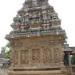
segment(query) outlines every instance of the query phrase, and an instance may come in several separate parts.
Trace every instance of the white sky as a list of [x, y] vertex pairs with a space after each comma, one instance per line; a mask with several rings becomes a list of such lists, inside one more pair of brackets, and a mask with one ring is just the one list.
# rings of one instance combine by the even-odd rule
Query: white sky
[[[75, 46], [75, 0], [49, 0], [50, 5], [54, 6], [55, 11], [57, 12], [59, 17], [62, 21], [62, 24], [61, 25], [64, 30], [65, 28], [65, 30], [67, 34], [67, 38], [68, 36], [67, 42], [68, 42], [70, 46]], [[18, 12], [21, 7], [22, 7], [22, 3], [23, 4], [25, 0], [1, 0], [0, 3], [0, 49], [1, 51], [1, 47], [5, 46], [6, 45], [8, 41], [5, 40], [5, 38], [6, 34], [7, 34], [12, 30], [10, 26], [10, 25], [13, 21], [13, 18], [16, 16], [17, 12], [17, 10]]]

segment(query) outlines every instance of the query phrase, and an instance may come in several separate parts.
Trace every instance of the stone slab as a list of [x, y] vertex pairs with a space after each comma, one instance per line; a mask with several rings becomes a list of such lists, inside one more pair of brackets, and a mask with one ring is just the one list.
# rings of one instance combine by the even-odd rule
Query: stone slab
[[51, 70], [53, 71], [49, 70], [51, 71], [9, 71], [8, 75], [68, 75], [66, 73], [61, 71], [62, 70]]

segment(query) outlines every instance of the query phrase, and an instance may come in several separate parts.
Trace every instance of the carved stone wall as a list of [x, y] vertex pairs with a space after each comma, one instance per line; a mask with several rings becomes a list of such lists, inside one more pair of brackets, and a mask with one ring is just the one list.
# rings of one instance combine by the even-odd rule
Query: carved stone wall
[[59, 38], [57, 35], [55, 39], [55, 36], [44, 36], [42, 37], [29, 38], [21, 39], [16, 39], [12, 42], [14, 43], [13, 46], [14, 50], [13, 48], [14, 52], [13, 50], [14, 54], [13, 58], [14, 57], [13, 63], [14, 61], [14, 65], [42, 65], [40, 64], [45, 65], [49, 65], [52, 64], [50, 65], [54, 64], [59, 63], [59, 66], [62, 61], [63, 63], [63, 52], [64, 50], [63, 45], [63, 41], [64, 41], [63, 37], [59, 36]]

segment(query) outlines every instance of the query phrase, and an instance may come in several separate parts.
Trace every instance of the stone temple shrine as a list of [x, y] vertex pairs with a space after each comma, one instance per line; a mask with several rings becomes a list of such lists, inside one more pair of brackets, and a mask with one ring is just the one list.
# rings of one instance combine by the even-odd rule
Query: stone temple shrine
[[66, 43], [66, 35], [65, 31], [61, 28], [61, 21], [58, 16], [54, 9], [50, 4], [49, 6], [48, 0], [25, 0], [25, 4], [24, 2], [22, 9], [18, 11], [17, 15], [16, 16], [13, 20], [13, 22], [11, 26], [13, 28], [13, 32], [12, 30], [9, 35], [6, 36], [6, 40], [7, 38], [10, 42], [11, 44], [11, 52], [12, 50], [11, 56], [11, 60], [12, 64], [9, 70], [8, 75], [70, 75], [72, 69], [71, 68], [69, 69], [66, 65], [65, 67], [66, 62], [68, 64], [67, 60], [64, 59], [64, 57], [66, 57], [71, 53], [73, 48], [68, 47]]

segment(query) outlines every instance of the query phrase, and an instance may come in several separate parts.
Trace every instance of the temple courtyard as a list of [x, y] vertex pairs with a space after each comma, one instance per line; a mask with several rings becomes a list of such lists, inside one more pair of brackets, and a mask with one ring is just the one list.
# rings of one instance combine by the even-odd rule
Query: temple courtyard
[[7, 75], [8, 70], [6, 69], [1, 69], [0, 67], [0, 75]]

